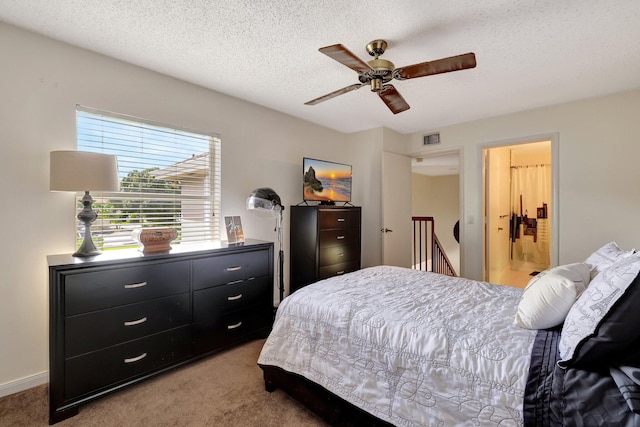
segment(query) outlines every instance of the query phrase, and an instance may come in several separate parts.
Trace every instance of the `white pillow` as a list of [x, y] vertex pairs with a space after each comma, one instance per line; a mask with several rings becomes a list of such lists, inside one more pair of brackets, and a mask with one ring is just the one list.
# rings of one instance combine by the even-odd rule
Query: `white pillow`
[[590, 275], [590, 266], [585, 263], [575, 263], [556, 267], [542, 272], [530, 280], [523, 292], [514, 321], [515, 325], [528, 329], [547, 329], [561, 324], [577, 298], [585, 289], [589, 283]]
[[557, 274], [569, 279], [574, 282], [576, 289], [576, 299], [582, 294], [589, 284], [591, 279], [590, 274], [591, 265], [583, 262], [576, 263], [568, 264], [555, 267], [549, 270], [549, 272]]
[[625, 251], [619, 247], [615, 241], [606, 244], [591, 254], [585, 261], [586, 263], [591, 265], [591, 279], [595, 278], [595, 276], [618, 261], [634, 254], [634, 250], [629, 251]]

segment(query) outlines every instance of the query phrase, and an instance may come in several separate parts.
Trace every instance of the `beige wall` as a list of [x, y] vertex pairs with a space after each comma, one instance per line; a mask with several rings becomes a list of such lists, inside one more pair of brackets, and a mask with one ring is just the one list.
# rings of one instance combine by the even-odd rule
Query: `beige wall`
[[412, 216], [434, 216], [435, 232], [455, 270], [459, 275], [460, 269], [460, 246], [454, 237], [453, 232], [454, 227], [460, 216], [459, 187], [459, 175], [431, 176], [413, 173], [412, 178]]
[[[640, 155], [640, 122], [637, 118], [640, 110], [640, 89], [623, 93], [580, 101], [440, 128], [442, 145], [438, 149], [462, 147], [464, 155], [463, 174], [463, 205], [461, 269], [464, 276], [478, 279], [482, 277], [482, 148], [511, 141], [540, 140], [546, 136], [557, 135], [558, 141], [557, 157], [553, 160], [558, 172], [558, 262], [562, 264], [584, 260], [591, 252], [603, 244], [615, 239], [625, 250], [640, 246], [640, 227], [635, 226], [640, 200], [640, 194], [635, 183], [640, 182], [640, 170], [637, 166]], [[430, 131], [425, 131], [408, 136], [407, 153], [423, 152], [422, 136]]]
[[552, 159], [551, 152], [551, 141], [541, 141], [532, 143], [510, 146], [510, 166], [523, 166], [541, 164], [551, 164]]
[[[74, 251], [75, 202], [72, 194], [48, 192], [49, 151], [61, 149], [76, 149], [75, 104], [139, 117], [184, 128], [220, 133], [222, 140], [222, 215], [241, 215], [246, 237], [275, 241], [274, 222], [246, 212], [245, 200], [251, 190], [260, 186], [270, 186], [278, 192], [285, 206], [301, 202], [302, 157], [306, 156], [354, 164], [354, 204], [363, 206], [364, 224], [376, 223], [380, 202], [376, 184], [359, 175], [376, 175], [378, 155], [368, 147], [380, 144], [381, 138], [368, 134], [346, 135], [259, 106], [58, 42], [4, 24], [0, 24], [0, 167], [2, 209], [0, 215], [3, 225], [3, 243], [0, 247], [2, 270], [0, 287], [0, 395], [47, 381], [48, 363], [48, 279], [46, 254], [67, 253]], [[364, 253], [365, 265], [376, 264], [380, 254], [375, 234], [364, 239], [374, 250]], [[288, 288], [288, 210], [284, 210], [285, 280]], [[350, 140], [356, 140], [357, 150], [350, 151]]]

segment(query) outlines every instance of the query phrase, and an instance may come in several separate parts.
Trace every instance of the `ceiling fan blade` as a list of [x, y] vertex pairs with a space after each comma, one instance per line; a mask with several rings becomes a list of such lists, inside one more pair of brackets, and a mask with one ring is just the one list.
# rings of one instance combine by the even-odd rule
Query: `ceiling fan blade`
[[339, 62], [357, 72], [366, 72], [371, 70], [371, 68], [367, 63], [363, 61], [341, 44], [337, 44], [320, 48], [319, 51], [324, 54]]
[[357, 83], [359, 84], [354, 84], [338, 90], [322, 96], [314, 99], [305, 103], [305, 105], [315, 105], [335, 97], [346, 93], [360, 88], [369, 84], [367, 83]]
[[408, 110], [410, 107], [393, 85], [387, 84], [377, 93], [383, 101], [394, 114], [397, 114], [404, 111]]
[[404, 67], [401, 67], [394, 70], [393, 77], [399, 80], [402, 80], [438, 74], [472, 68], [476, 66], [475, 53], [467, 53], [465, 54], [459, 55], [432, 61], [425, 62]]

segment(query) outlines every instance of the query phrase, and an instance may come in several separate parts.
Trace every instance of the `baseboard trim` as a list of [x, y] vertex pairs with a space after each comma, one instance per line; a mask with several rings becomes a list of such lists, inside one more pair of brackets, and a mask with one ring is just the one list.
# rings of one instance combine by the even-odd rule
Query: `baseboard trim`
[[11, 381], [0, 385], [0, 397], [6, 396], [38, 386], [48, 383], [49, 378], [48, 371], [45, 371], [40, 373], [21, 378], [17, 380]]

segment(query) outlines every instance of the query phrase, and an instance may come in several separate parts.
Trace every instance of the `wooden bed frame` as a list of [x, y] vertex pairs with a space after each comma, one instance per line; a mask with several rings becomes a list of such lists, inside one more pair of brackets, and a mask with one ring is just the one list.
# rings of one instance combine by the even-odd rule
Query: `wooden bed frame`
[[266, 391], [273, 392], [277, 388], [281, 389], [333, 426], [355, 427], [366, 426], [376, 427], [380, 426], [393, 427], [393, 425], [374, 416], [337, 396], [319, 385], [299, 375], [288, 372], [278, 367], [265, 365], [259, 365], [263, 371]]

